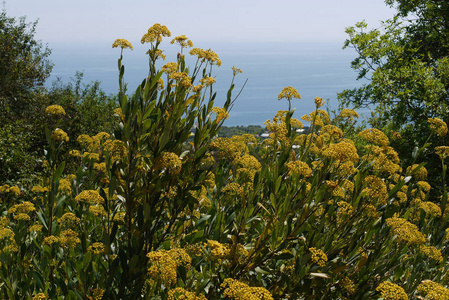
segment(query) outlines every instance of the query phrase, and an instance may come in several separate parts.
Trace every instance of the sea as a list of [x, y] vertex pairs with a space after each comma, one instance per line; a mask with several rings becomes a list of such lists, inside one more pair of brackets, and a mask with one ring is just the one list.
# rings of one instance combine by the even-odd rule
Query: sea
[[[236, 76], [233, 97], [238, 96], [228, 118], [225, 122], [224, 126], [235, 126], [262, 125], [266, 120], [272, 119], [278, 110], [288, 110], [287, 100], [278, 100], [278, 95], [284, 87], [291, 86], [297, 89], [302, 98], [292, 100], [292, 106], [295, 110], [294, 117], [298, 118], [315, 110], [314, 97], [322, 97], [326, 102], [325, 108], [336, 111], [339, 105], [337, 93], [360, 86], [364, 83], [356, 80], [357, 74], [350, 66], [351, 61], [357, 56], [352, 48], [342, 49], [343, 42], [316, 42], [199, 42], [195, 47], [212, 50], [218, 54], [222, 62], [220, 67], [214, 66], [212, 71], [216, 80], [213, 88], [217, 93], [215, 106], [222, 106], [232, 79], [232, 66], [239, 68], [244, 72]], [[118, 72], [117, 61], [120, 55], [120, 49], [113, 49], [110, 43], [100, 43], [87, 45], [58, 43], [47, 45], [53, 50], [50, 59], [54, 65], [52, 75], [48, 81], [49, 85], [58, 79], [65, 83], [73, 80], [76, 72], [83, 72], [83, 82], [100, 81], [100, 87], [108, 94], [115, 94], [118, 90]], [[147, 45], [135, 44], [133, 51], [125, 48], [123, 60], [125, 67], [125, 78], [129, 91], [133, 91], [148, 74], [148, 59], [145, 53], [148, 49]], [[179, 47], [164, 42], [161, 46], [167, 58], [159, 65], [176, 60]], [[184, 49], [187, 65], [193, 69], [196, 60]], [[370, 111], [362, 111], [361, 114], [368, 114]]]

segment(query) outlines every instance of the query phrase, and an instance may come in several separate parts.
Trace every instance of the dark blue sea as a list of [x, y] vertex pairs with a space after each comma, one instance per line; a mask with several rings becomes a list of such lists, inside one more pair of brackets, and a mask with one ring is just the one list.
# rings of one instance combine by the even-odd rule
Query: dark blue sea
[[[242, 69], [243, 73], [236, 76], [234, 96], [248, 78], [246, 86], [241, 93], [224, 125], [228, 126], [243, 125], [262, 125], [267, 119], [271, 119], [278, 110], [286, 110], [289, 104], [284, 100], [278, 101], [277, 97], [283, 87], [291, 86], [297, 89], [301, 95], [301, 100], [292, 100], [292, 107], [296, 108], [294, 116], [298, 118], [314, 110], [314, 97], [323, 97], [331, 109], [338, 109], [337, 93], [361, 85], [356, 79], [357, 73], [350, 68], [350, 62], [357, 56], [352, 49], [342, 49], [342, 43], [313, 42], [277, 43], [262, 42], [258, 43], [216, 43], [196, 43], [195, 47], [211, 49], [217, 53], [222, 61], [222, 67], [213, 67], [217, 82], [214, 87], [217, 92], [216, 106], [221, 106], [224, 102], [232, 77], [232, 66]], [[84, 83], [96, 80], [100, 81], [102, 89], [110, 95], [118, 91], [118, 77], [117, 60], [120, 55], [120, 49], [111, 49], [111, 44], [83, 45], [60, 44], [48, 45], [52, 50], [51, 60], [55, 64], [49, 83], [59, 77], [65, 83], [74, 77], [76, 71], [84, 72]], [[147, 46], [134, 43], [134, 51], [125, 49], [123, 62], [125, 66], [125, 80], [128, 84], [128, 90], [132, 91], [148, 74], [148, 61], [146, 56]], [[166, 43], [162, 47], [167, 58], [164, 63], [176, 60], [176, 55], [179, 50], [177, 46]], [[195, 59], [186, 54], [187, 63], [193, 68]]]

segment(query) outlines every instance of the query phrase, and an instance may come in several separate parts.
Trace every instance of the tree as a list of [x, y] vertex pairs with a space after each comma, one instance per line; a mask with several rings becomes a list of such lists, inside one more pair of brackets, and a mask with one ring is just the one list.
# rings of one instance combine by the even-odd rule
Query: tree
[[[404, 138], [391, 143], [404, 159], [410, 164], [414, 159], [413, 150], [418, 145], [431, 141], [434, 145], [447, 145], [447, 137], [443, 139], [431, 135], [428, 125], [428, 118], [440, 118], [447, 122], [449, 115], [449, 2], [442, 0], [385, 0], [386, 4], [398, 10], [393, 18], [383, 22], [381, 28], [367, 30], [368, 26], [364, 21], [346, 29], [349, 36], [343, 47], [354, 48], [358, 56], [351, 62], [351, 67], [358, 72], [358, 79], [368, 80], [361, 87], [350, 90], [346, 90], [339, 94], [342, 106], [353, 105], [358, 108], [367, 106], [374, 110], [370, 122], [373, 127], [382, 128], [385, 132], [400, 131]], [[427, 161], [429, 168], [440, 168], [440, 161], [432, 148], [421, 155], [421, 161]], [[434, 172], [428, 182], [440, 184], [438, 172]]]
[[425, 123], [429, 117], [437, 117], [444, 118], [448, 115], [449, 63], [449, 2], [440, 0], [417, 0], [413, 1], [397, 0], [385, 0], [386, 4], [392, 7], [396, 6], [397, 12], [393, 18], [384, 22], [382, 28], [366, 31], [368, 25], [363, 21], [346, 30], [349, 36], [345, 43], [344, 47], [353, 47], [359, 56], [351, 62], [351, 67], [358, 71], [358, 79], [366, 78], [368, 82], [361, 87], [350, 90], [346, 90], [339, 95], [343, 105], [354, 104], [358, 107], [370, 105], [374, 105], [382, 120], [393, 120], [392, 124], [395, 129], [399, 129], [410, 123], [417, 124]]
[[10, 118], [24, 113], [29, 106], [34, 101], [33, 92], [41, 88], [50, 74], [52, 69], [52, 65], [48, 58], [51, 52], [48, 47], [43, 46], [41, 42], [36, 40], [34, 36], [37, 22], [27, 23], [25, 17], [17, 19], [7, 16], [4, 9], [0, 14], [0, 108], [2, 112], [9, 112], [8, 114], [4, 114], [3, 117]]

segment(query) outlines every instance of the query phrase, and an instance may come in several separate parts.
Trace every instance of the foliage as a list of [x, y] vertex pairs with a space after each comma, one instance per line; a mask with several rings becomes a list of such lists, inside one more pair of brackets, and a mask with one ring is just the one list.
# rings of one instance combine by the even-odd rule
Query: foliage
[[[425, 182], [430, 170], [415, 162], [431, 145], [426, 143], [413, 154], [413, 164], [405, 165], [390, 144], [390, 139], [377, 128], [366, 128], [350, 140], [344, 130], [353, 128], [356, 112], [344, 109], [333, 121], [321, 107], [322, 101], [316, 101], [316, 110], [300, 118], [311, 125], [307, 134], [298, 135], [296, 129], [303, 127], [302, 121], [293, 117], [294, 111], [279, 111], [272, 120], [266, 122], [271, 137], [260, 142], [251, 134], [229, 137], [216, 137], [233, 102], [231, 84], [223, 108], [214, 107], [213, 70], [219, 63], [218, 55], [211, 50], [193, 49], [190, 53], [198, 58], [193, 69], [186, 67], [184, 55], [158, 69], [155, 62], [160, 56], [160, 39], [171, 34], [165, 26], [155, 23], [141, 41], [150, 41], [149, 76], [142, 81], [131, 95], [125, 93], [123, 50], [132, 46], [126, 39], [113, 44], [122, 49], [119, 61], [119, 104], [112, 117], [117, 119], [114, 133], [100, 132], [94, 135], [82, 134], [76, 138], [79, 149], [66, 149], [71, 139], [62, 124], [67, 117], [66, 108], [54, 105], [45, 109], [47, 144], [42, 181], [33, 187], [0, 185], [0, 290], [7, 298], [58, 299], [386, 299], [432, 298], [443, 299], [447, 298], [449, 241], [446, 179], [448, 148], [444, 147], [435, 149], [441, 158], [442, 193], [434, 198], [430, 193], [432, 186]], [[432, 118], [430, 125], [435, 134], [442, 135], [448, 130], [445, 122]], [[67, 169], [67, 165], [74, 162], [78, 167], [75, 173]], [[178, 42], [182, 50], [191, 44]], [[186, 41], [182, 35], [174, 41]]]
[[[50, 74], [52, 66], [48, 59], [50, 52], [48, 48], [43, 46], [40, 42], [34, 39], [35, 30], [37, 22], [30, 24], [26, 22], [25, 18], [21, 18], [17, 20], [6, 15], [6, 11], [3, 10], [0, 15], [0, 110], [4, 113], [2, 118], [13, 118], [17, 115], [21, 115], [35, 103], [34, 92], [43, 86], [44, 83]], [[3, 123], [5, 120], [0, 119]]]
[[264, 130], [261, 126], [253, 125], [250, 125], [246, 126], [229, 126], [231, 127], [223, 126], [221, 127], [219, 132], [219, 136], [222, 137], [226, 137], [230, 138], [235, 135], [250, 134], [256, 135], [260, 135], [263, 131]]
[[[385, 132], [399, 132], [405, 138], [396, 140], [392, 143], [406, 163], [413, 162], [412, 150], [425, 142], [430, 133], [427, 123], [428, 118], [440, 118], [447, 122], [449, 113], [448, 101], [449, 81], [449, 51], [448, 18], [449, 6], [447, 1], [429, 0], [406, 1], [400, 0], [386, 0], [386, 4], [397, 9], [396, 15], [383, 23], [381, 28], [369, 29], [365, 22], [360, 22], [346, 30], [348, 37], [344, 46], [354, 48], [358, 56], [351, 62], [351, 67], [358, 72], [358, 79], [367, 80], [361, 87], [350, 90], [346, 90], [339, 94], [342, 106], [354, 105], [358, 107], [369, 106], [374, 112], [370, 120], [371, 126], [381, 129]], [[427, 162], [430, 169], [438, 168], [440, 162], [432, 150], [423, 153], [420, 159]], [[435, 146], [447, 144], [448, 139], [435, 139], [430, 140]], [[428, 181], [435, 185], [440, 181], [439, 174], [435, 172]]]

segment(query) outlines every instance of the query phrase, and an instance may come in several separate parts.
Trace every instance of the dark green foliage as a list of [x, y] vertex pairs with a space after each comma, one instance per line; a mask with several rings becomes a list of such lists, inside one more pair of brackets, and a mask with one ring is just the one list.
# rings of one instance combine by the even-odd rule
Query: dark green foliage
[[52, 65], [48, 59], [51, 51], [39, 41], [34, 38], [37, 22], [31, 23], [27, 23], [25, 18], [20, 18], [17, 20], [6, 15], [6, 11], [0, 12], [0, 111], [4, 112], [0, 120], [6, 118], [14, 118], [14, 116], [21, 115], [34, 105], [36, 100], [33, 94], [42, 88], [52, 69]]

